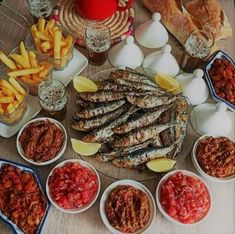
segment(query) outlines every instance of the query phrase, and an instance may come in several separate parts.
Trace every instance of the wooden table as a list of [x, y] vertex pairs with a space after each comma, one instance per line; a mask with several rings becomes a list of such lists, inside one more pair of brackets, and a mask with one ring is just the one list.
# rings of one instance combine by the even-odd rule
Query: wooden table
[[[157, 210], [155, 221], [149, 233], [170, 234], [178, 233], [183, 234], [194, 234], [198, 233], [203, 234], [230, 234], [235, 233], [234, 211], [235, 211], [235, 184], [216, 184], [208, 182], [213, 195], [213, 206], [211, 214], [205, 222], [197, 226], [187, 227], [176, 226], [165, 219], [160, 213], [158, 209]], [[75, 215], [71, 215], [65, 214], [51, 207], [50, 211], [44, 226], [43, 233], [48, 234], [59, 234], [86, 233], [90, 234], [94, 233], [101, 234], [109, 232], [102, 223], [99, 213], [99, 198], [93, 207], [81, 214]], [[12, 160], [25, 164], [28, 164], [21, 159], [17, 152], [15, 144], [16, 138], [15, 136], [8, 139], [0, 138], [0, 156]], [[151, 15], [137, 0], [135, 4], [136, 25], [151, 18]], [[235, 35], [235, 10], [233, 0], [220, 0], [230, 20], [233, 24], [233, 31]], [[219, 44], [222, 49], [230, 54], [235, 60], [235, 36], [230, 40], [222, 41]], [[15, 0], [8, 0], [8, 4], [21, 11], [27, 17], [29, 17], [28, 13], [26, 0], [24, 2]], [[100, 67], [89, 66], [83, 73], [83, 75], [88, 76], [95, 72], [111, 67], [111, 66], [107, 61], [106, 64]], [[173, 45], [173, 54], [179, 59], [182, 52], [182, 48], [171, 35], [170, 40], [170, 44]], [[37, 168], [45, 186], [45, 181], [49, 172], [55, 164], [49, 166]], [[195, 172], [190, 157], [188, 157], [177, 167], [186, 169]], [[60, 161], [65, 159], [77, 157], [75, 153], [72, 150], [70, 142], [68, 142], [68, 146], [64, 155]], [[154, 195], [158, 181], [143, 182]], [[113, 180], [102, 175], [101, 174], [102, 188], [102, 192]], [[11, 232], [6, 225], [0, 220], [0, 234], [7, 234]], [[234, 113], [229, 112], [233, 120], [233, 125], [235, 125]], [[234, 129], [231, 132], [231, 137], [235, 140]], [[151, 50], [143, 49], [144, 53], [147, 54], [151, 52]], [[85, 51], [84, 49], [80, 50]]]

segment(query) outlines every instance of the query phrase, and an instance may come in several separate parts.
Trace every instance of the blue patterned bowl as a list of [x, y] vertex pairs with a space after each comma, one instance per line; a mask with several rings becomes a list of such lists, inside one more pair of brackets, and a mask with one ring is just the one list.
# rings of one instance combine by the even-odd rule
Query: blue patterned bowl
[[[46, 200], [46, 208], [44, 216], [39, 225], [36, 234], [40, 234], [46, 218], [50, 207], [50, 203], [45, 193], [42, 188], [40, 179], [39, 178], [35, 171], [31, 168], [27, 166], [14, 162], [6, 160], [7, 159], [0, 158], [0, 168], [4, 165], [9, 164], [14, 166], [23, 171], [33, 174], [37, 182], [42, 193]], [[22, 230], [15, 224], [4, 215], [3, 215], [0, 210], [0, 218], [7, 224], [14, 234], [24, 234]]]
[[218, 96], [216, 93], [213, 85], [209, 74], [209, 71], [216, 58], [228, 60], [232, 63], [235, 68], [235, 64], [233, 60], [224, 52], [220, 50], [209, 60], [209, 61], [205, 68], [206, 80], [212, 97], [214, 101], [219, 102], [224, 102], [231, 111], [235, 111], [235, 105], [234, 105], [226, 100]]

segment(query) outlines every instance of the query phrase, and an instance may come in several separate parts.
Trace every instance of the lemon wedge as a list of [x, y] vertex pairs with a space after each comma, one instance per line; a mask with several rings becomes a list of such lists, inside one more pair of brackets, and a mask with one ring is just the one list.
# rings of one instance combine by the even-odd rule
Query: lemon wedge
[[90, 156], [95, 154], [96, 153], [97, 153], [101, 146], [101, 144], [97, 143], [89, 143], [79, 140], [71, 138], [72, 147], [75, 152], [83, 156]]
[[162, 88], [168, 91], [173, 91], [179, 88], [180, 86], [178, 82], [171, 76], [166, 74], [161, 73], [157, 73], [159, 74], [156, 74], [155, 78], [155, 82]]
[[155, 159], [150, 161], [146, 164], [149, 169], [155, 172], [165, 172], [170, 170], [175, 166], [176, 162], [175, 160], [168, 158], [157, 158], [159, 159]]
[[76, 91], [79, 92], [96, 92], [98, 90], [97, 86], [93, 81], [88, 78], [81, 76], [75, 76], [73, 79], [73, 85]]

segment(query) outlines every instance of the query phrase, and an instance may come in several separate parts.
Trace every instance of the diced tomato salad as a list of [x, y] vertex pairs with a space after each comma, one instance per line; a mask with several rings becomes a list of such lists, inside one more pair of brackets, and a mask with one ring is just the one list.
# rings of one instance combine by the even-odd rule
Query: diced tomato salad
[[176, 220], [182, 223], [187, 224], [195, 223], [201, 220], [208, 213], [210, 206], [211, 201], [210, 200], [210, 195], [204, 183], [196, 177], [185, 175], [181, 172], [177, 172], [168, 178], [162, 185], [160, 189], [160, 202], [163, 208], [167, 214]]
[[49, 188], [52, 199], [61, 207], [65, 209], [75, 209], [80, 207], [90, 202], [98, 190], [98, 179], [96, 174], [88, 168], [83, 166], [77, 162], [69, 162], [61, 167], [55, 168], [52, 174], [49, 179]]

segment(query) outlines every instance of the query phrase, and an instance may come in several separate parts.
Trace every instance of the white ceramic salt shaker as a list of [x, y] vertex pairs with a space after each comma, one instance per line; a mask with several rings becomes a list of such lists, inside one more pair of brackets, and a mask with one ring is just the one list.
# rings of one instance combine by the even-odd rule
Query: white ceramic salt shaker
[[232, 122], [227, 111], [227, 107], [225, 103], [221, 102], [216, 104], [204, 103], [194, 107], [194, 111], [191, 112], [191, 120], [192, 124], [199, 134], [203, 135], [208, 134], [220, 135], [225, 136], [228, 134], [231, 129], [232, 125]]
[[111, 48], [108, 54], [108, 58], [111, 64], [116, 67], [121, 67], [125, 68], [126, 67], [135, 68], [141, 66], [142, 63], [144, 59], [144, 55], [140, 48], [134, 43], [134, 39], [133, 36], [128, 36], [125, 41], [122, 42], [116, 45]]
[[160, 20], [161, 18], [161, 14], [157, 12], [152, 15], [152, 20], [145, 22], [137, 27], [136, 31], [135, 32], [135, 38], [138, 43], [144, 47], [149, 48], [159, 48], [163, 46], [167, 43], [169, 38], [168, 33], [165, 27], [161, 24]]
[[171, 53], [171, 46], [168, 44], [166, 44], [162, 49], [161, 51], [154, 52], [150, 54], [144, 59], [143, 66], [146, 71], [149, 75], [153, 75], [153, 73], [163, 73], [171, 76], [174, 77], [179, 73], [179, 66], [175, 58]]
[[190, 73], [183, 73], [179, 75], [175, 78], [179, 83], [183, 91], [184, 95], [188, 98], [189, 104], [194, 105], [198, 105], [206, 101], [209, 95], [208, 87], [207, 86], [203, 78], [204, 73], [203, 70], [199, 69], [196, 69], [192, 74]]

